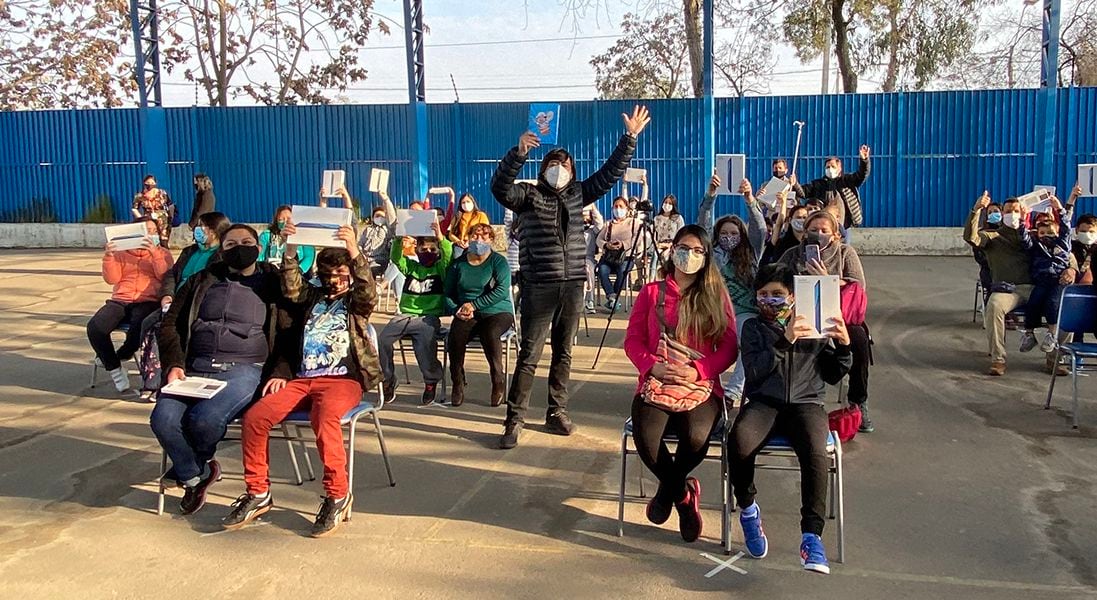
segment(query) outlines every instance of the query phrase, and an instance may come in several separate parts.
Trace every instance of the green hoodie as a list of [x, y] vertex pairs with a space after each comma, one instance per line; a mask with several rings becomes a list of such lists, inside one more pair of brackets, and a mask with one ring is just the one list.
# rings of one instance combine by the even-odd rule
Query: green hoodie
[[443, 316], [445, 311], [444, 278], [452, 259], [452, 243], [446, 239], [439, 240], [440, 257], [431, 267], [426, 267], [417, 261], [410, 259], [403, 254], [403, 239], [399, 237], [394, 239], [390, 256], [392, 264], [406, 277], [399, 306], [401, 314]]

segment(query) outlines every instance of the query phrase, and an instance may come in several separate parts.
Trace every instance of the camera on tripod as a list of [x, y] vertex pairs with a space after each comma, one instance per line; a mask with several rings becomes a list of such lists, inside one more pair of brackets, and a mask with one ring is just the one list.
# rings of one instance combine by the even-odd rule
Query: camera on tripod
[[654, 207], [653, 203], [649, 200], [641, 200], [637, 201], [634, 208], [638, 212], [650, 213], [654, 211]]

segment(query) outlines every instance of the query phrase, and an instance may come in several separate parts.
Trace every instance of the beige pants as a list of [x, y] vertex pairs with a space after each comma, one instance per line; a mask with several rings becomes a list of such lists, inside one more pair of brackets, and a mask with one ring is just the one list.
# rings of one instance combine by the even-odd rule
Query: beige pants
[[984, 313], [984, 323], [988, 338], [989, 350], [992, 362], [1005, 362], [1006, 358], [1005, 339], [1005, 316], [1027, 302], [1032, 290], [1032, 285], [1017, 285], [1014, 293], [994, 293], [990, 294]]

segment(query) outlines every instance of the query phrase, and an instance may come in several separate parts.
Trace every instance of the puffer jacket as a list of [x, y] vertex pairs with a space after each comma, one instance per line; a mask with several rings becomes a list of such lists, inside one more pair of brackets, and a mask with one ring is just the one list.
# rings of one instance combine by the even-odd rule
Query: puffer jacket
[[859, 194], [859, 188], [870, 175], [871, 167], [870, 159], [860, 159], [858, 171], [851, 174], [844, 173], [835, 179], [830, 179], [825, 177], [816, 179], [802, 187], [803, 198], [820, 200], [825, 206], [837, 205], [841, 212], [839, 219], [841, 225], [846, 228], [861, 226], [864, 220], [863, 209]]
[[826, 384], [836, 385], [848, 372], [852, 364], [851, 347], [838, 345], [827, 339], [802, 339], [791, 345], [778, 324], [756, 317], [744, 323], [740, 349], [745, 372], [744, 397], [751, 402], [759, 402], [776, 407], [791, 404], [824, 404]]
[[[349, 293], [347, 303], [350, 335], [353, 361], [357, 368], [355, 378], [362, 386], [363, 390], [370, 390], [381, 380], [381, 373], [378, 354], [369, 336], [369, 320], [377, 301], [377, 293], [370, 267], [370, 258], [360, 252], [351, 265], [355, 283]], [[322, 288], [309, 285], [302, 275], [296, 256], [291, 257], [287, 255], [284, 259], [281, 268], [282, 291], [287, 299], [301, 310], [296, 312], [299, 321], [294, 329], [297, 343], [293, 345], [279, 343], [276, 349], [278, 354], [270, 377], [294, 379], [301, 363], [301, 350], [300, 340], [307, 318], [315, 304], [324, 298], [325, 293]]]
[[514, 183], [528, 157], [518, 155], [518, 147], [513, 147], [501, 161], [492, 179], [492, 193], [501, 204], [522, 217], [522, 239], [519, 256], [520, 269], [527, 273], [536, 273], [536, 282], [555, 283], [566, 281], [581, 281], [586, 279], [585, 259], [587, 250], [582, 211], [585, 206], [593, 203], [606, 194], [627, 169], [636, 147], [636, 138], [624, 133], [620, 139], [616, 148], [601, 168], [585, 180], [579, 181], [574, 180], [558, 191], [539, 179], [538, 184]]

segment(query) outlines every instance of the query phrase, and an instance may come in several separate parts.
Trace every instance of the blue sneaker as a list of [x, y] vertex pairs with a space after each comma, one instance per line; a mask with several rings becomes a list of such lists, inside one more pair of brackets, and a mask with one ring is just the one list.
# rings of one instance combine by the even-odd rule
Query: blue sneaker
[[740, 523], [743, 531], [746, 549], [751, 558], [762, 559], [768, 554], [768, 540], [763, 530], [759, 506], [755, 503], [749, 507], [740, 511]]
[[802, 537], [802, 542], [800, 547], [801, 563], [805, 570], [811, 571], [823, 574], [829, 574], [830, 570], [826, 555], [825, 549], [821, 539], [818, 535], [809, 533], [804, 533]]

